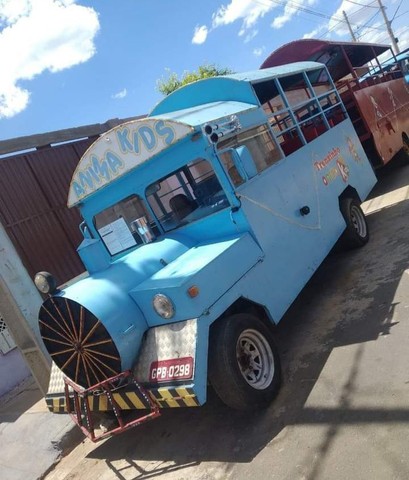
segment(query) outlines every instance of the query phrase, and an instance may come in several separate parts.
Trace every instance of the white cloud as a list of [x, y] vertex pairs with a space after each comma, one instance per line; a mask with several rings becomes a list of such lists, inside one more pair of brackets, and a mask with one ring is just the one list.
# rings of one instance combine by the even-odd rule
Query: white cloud
[[27, 15], [31, 9], [31, 4], [30, 0], [0, 0], [0, 22], [9, 24], [14, 22], [23, 15]]
[[[294, 15], [298, 14], [300, 5], [299, 3], [287, 1], [286, 5], [285, 5], [283, 14], [276, 17], [273, 22], [272, 25], [273, 28], [278, 29], [282, 28], [283, 26], [291, 20]], [[310, 6], [315, 4], [318, 0], [307, 0], [303, 3]]]
[[112, 98], [115, 99], [122, 99], [126, 97], [127, 95], [127, 90], [125, 87], [124, 89], [120, 91], [115, 94], [112, 95]]
[[253, 54], [257, 57], [259, 57], [265, 52], [266, 48], [265, 46], [261, 46], [263, 47], [256, 48], [253, 50]]
[[243, 21], [240, 33], [254, 26], [258, 19], [263, 17], [267, 13], [277, 6], [272, 1], [260, 2], [256, 2], [253, 0], [233, 0], [226, 6], [220, 7], [213, 15], [212, 24], [214, 28], [232, 23], [242, 18]]
[[99, 23], [97, 13], [91, 8], [77, 5], [74, 0], [0, 0], [0, 63], [1, 67], [0, 84], [0, 117], [12, 117], [26, 108], [31, 94], [18, 83], [23, 80], [30, 80], [47, 70], [51, 72], [57, 72], [81, 63], [85, 62], [95, 54], [94, 38], [99, 29]]
[[245, 40], [244, 38], [244, 43], [248, 43], [249, 42], [258, 35], [258, 30], [254, 30], [252, 31], [246, 35]]
[[[262, 1], [246, 0], [231, 0], [229, 4], [221, 6], [212, 16], [212, 24], [210, 29], [204, 25], [200, 27], [198, 25], [195, 29], [192, 43], [201, 44], [205, 42], [209, 33], [213, 30], [219, 27], [228, 25], [239, 20], [242, 20], [239, 36], [244, 36], [248, 30], [252, 28], [261, 17], [278, 6], [269, 0]], [[248, 42], [257, 35], [258, 31], [255, 29], [245, 37], [245, 43]]]
[[203, 26], [196, 26], [192, 40], [193, 45], [194, 44], [202, 44], [206, 41], [208, 33], [208, 29], [206, 25], [201, 25]]
[[[360, 2], [363, 4], [368, 4], [372, 7], [363, 8], [346, 0], [343, 0], [339, 7], [333, 14], [330, 20], [325, 21], [318, 27], [312, 31], [305, 34], [303, 38], [324, 37], [322, 38], [346, 41], [352, 41], [351, 36], [342, 12], [345, 11], [351, 24], [352, 29], [360, 42], [390, 44], [390, 39], [387, 33], [385, 25], [376, 3], [366, 2]], [[407, 27], [408, 15], [402, 5], [392, 24], [395, 36], [399, 38], [399, 46], [402, 51], [409, 46], [409, 31]], [[396, 0], [384, 0], [383, 3], [386, 8], [386, 13], [391, 21], [394, 16], [397, 8], [399, 4]], [[391, 56], [388, 52], [387, 56]]]
[[321, 24], [323, 25], [319, 25], [318, 27], [311, 31], [305, 34], [304, 34], [302, 38], [305, 39], [315, 38], [316, 36], [322, 32], [327, 29], [327, 24]]

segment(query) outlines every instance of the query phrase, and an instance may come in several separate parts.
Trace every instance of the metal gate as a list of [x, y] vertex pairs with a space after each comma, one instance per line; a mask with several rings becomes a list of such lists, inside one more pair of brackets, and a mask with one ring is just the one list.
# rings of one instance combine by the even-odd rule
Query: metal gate
[[78, 227], [80, 220], [77, 210], [66, 208], [67, 195], [72, 174], [82, 154], [95, 139], [94, 138], [37, 150], [27, 153], [0, 159], [0, 220], [19, 254], [27, 270], [32, 277], [39, 271], [44, 270], [52, 272], [60, 284], [83, 272], [84, 268], [76, 253], [76, 249], [82, 239]]
[[[45, 270], [51, 272], [60, 284], [84, 272], [84, 267], [75, 251], [82, 239], [79, 229], [80, 217], [76, 209], [68, 209], [66, 205], [71, 177], [82, 155], [98, 136], [119, 124], [144, 117], [144, 115], [122, 119], [112, 119], [102, 124], [89, 125], [13, 139], [0, 141], [0, 221], [14, 245], [25, 267], [32, 278], [39, 271]], [[3, 158], [1, 156], [13, 152], [24, 152]], [[23, 153], [29, 149], [33, 151]]]

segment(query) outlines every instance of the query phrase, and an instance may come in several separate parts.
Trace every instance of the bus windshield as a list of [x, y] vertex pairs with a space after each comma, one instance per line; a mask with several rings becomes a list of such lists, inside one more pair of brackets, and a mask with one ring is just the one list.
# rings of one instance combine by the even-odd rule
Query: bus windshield
[[164, 231], [169, 231], [212, 214], [228, 206], [228, 201], [212, 167], [209, 162], [203, 159], [197, 159], [149, 186], [146, 190], [146, 196], [150, 206]]

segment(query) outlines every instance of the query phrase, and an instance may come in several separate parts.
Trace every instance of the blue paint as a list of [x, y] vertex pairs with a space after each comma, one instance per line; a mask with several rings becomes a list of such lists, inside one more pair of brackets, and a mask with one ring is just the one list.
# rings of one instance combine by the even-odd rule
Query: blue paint
[[[339, 209], [339, 196], [350, 185], [363, 201], [375, 183], [375, 177], [349, 118], [334, 124], [329, 115], [321, 122], [327, 130], [311, 141], [306, 125], [299, 123], [276, 150], [274, 161], [264, 170], [257, 166], [250, 146], [237, 146], [234, 157], [238, 171], [243, 173], [245, 182], [235, 187], [231, 171], [223, 163], [223, 155], [205, 134], [207, 124], [228, 124], [233, 115], [242, 127], [233, 136], [262, 125], [272, 135], [267, 116], [256, 93], [262, 81], [284, 81], [289, 74], [324, 68], [321, 64], [305, 62], [291, 65], [197, 82], [175, 92], [155, 107], [150, 118], [158, 119], [152, 128], [141, 120], [132, 137], [126, 124], [116, 129], [116, 139], [123, 156], [154, 149], [160, 140], [169, 147], [138, 165], [129, 173], [105, 185], [83, 201], [80, 210], [92, 238], [85, 238], [78, 251], [91, 276], [68, 287], [62, 294], [84, 305], [104, 324], [120, 351], [123, 368], [130, 368], [137, 360], [145, 331], [160, 325], [198, 318], [198, 332], [196, 342], [195, 375], [192, 386], [201, 404], [206, 401], [208, 334], [210, 326], [239, 298], [245, 298], [264, 306], [269, 319], [277, 323], [344, 231], [345, 223]], [[97, 229], [95, 215], [133, 195], [145, 204], [145, 215], [153, 219], [156, 241], [148, 244], [138, 243], [111, 256]], [[121, 166], [121, 158], [107, 151], [102, 159], [95, 157], [74, 188], [81, 192], [114, 175]], [[152, 307], [153, 297], [159, 293], [167, 295], [175, 307], [174, 318], [165, 321]], [[179, 219], [169, 200], [177, 194], [190, 203], [192, 211]], [[192, 127], [192, 133], [176, 144], [171, 122], [180, 122]], [[296, 131], [300, 137], [299, 149], [284, 156], [285, 142], [290, 145]], [[186, 165], [201, 158], [206, 162], [192, 170], [186, 170]], [[187, 292], [192, 285], [199, 289], [199, 294], [192, 299]], [[311, 213], [303, 216], [299, 210], [307, 205]], [[286, 134], [274, 129], [277, 141]], [[324, 115], [321, 108], [314, 118]], [[124, 225], [131, 225], [124, 216]], [[339, 100], [340, 112], [345, 110]], [[134, 218], [143, 215], [138, 210]], [[293, 122], [297, 117], [290, 111]], [[187, 183], [178, 187], [180, 181]]]
[[148, 151], [153, 150], [157, 145], [160, 140], [164, 141], [166, 145], [170, 145], [174, 140], [175, 136], [173, 131], [170, 127], [165, 125], [163, 120], [160, 120], [155, 123], [154, 129], [148, 126], [143, 125], [130, 136], [129, 127], [119, 128], [116, 132], [117, 139], [121, 150], [124, 154], [133, 152], [139, 154], [141, 142]]
[[74, 181], [73, 186], [78, 196], [80, 197], [84, 195], [88, 188], [92, 190], [96, 188], [96, 185], [100, 184], [102, 178], [108, 181], [112, 178], [123, 165], [123, 161], [116, 155], [108, 150], [105, 154], [103, 158], [99, 159], [98, 157], [94, 156], [91, 157], [91, 164], [86, 171], [79, 173], [79, 181]]

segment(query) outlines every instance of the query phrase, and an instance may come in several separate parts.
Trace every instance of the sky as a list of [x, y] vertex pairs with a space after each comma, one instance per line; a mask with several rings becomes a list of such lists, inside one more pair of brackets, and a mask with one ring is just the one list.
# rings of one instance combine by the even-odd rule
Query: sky
[[[300, 38], [319, 38], [350, 42], [351, 37], [342, 15], [345, 10], [359, 41], [391, 44], [376, 0], [261, 0], [173, 0], [0, 0], [0, 140], [103, 122], [113, 118], [125, 118], [149, 113], [162, 96], [157, 87], [157, 79], [166, 79], [171, 71], [181, 75], [206, 63], [241, 72], [258, 69], [265, 58], [281, 45]], [[401, 49], [409, 47], [409, 0], [382, 0]]]

